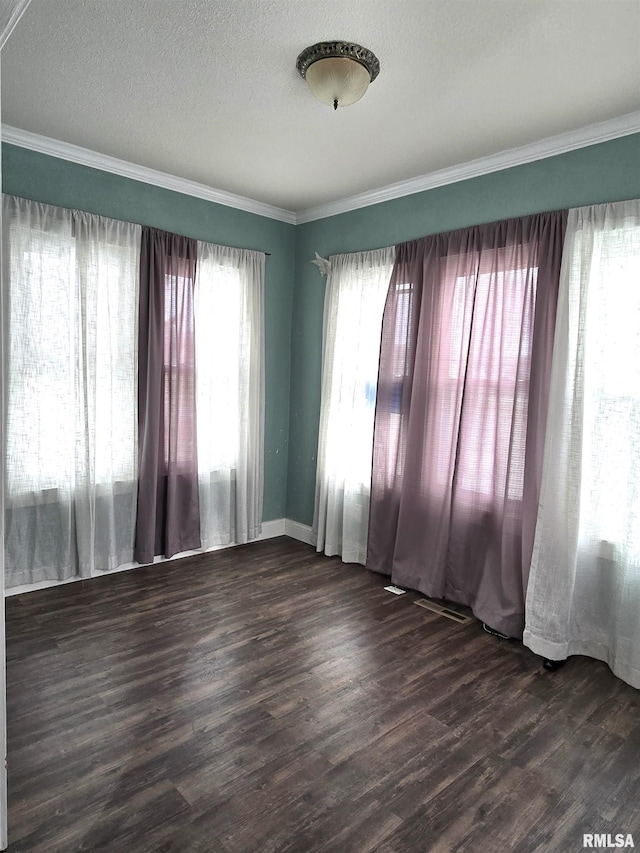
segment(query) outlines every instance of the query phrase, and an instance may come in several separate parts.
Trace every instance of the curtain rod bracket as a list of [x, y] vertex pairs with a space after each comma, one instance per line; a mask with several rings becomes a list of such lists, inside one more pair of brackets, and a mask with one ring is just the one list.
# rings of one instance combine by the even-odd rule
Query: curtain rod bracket
[[322, 276], [327, 276], [330, 271], [331, 267], [331, 262], [328, 260], [323, 258], [315, 251], [315, 260], [311, 260], [310, 262], [318, 267], [318, 268]]

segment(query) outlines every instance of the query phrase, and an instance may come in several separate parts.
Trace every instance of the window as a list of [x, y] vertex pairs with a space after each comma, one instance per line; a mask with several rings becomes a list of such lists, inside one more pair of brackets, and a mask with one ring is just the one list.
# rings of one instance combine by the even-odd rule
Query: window
[[137, 333], [140, 227], [7, 196], [3, 199], [6, 347], [6, 565], [9, 586], [92, 573], [93, 569], [110, 569], [132, 559], [135, 524], [137, 477]]
[[[537, 267], [500, 270], [495, 273], [480, 270], [475, 280], [457, 279], [454, 286], [454, 308], [451, 333], [452, 350], [458, 357], [450, 360], [447, 381], [451, 382], [452, 394], [465, 374], [465, 387], [460, 405], [462, 418], [470, 434], [458, 461], [457, 481], [461, 497], [467, 492], [490, 496], [502, 495], [511, 500], [522, 501], [524, 482], [525, 450], [534, 307], [537, 282]], [[464, 317], [467, 299], [463, 294], [468, 287], [474, 288], [472, 316]]]
[[393, 248], [332, 257], [325, 299], [325, 316], [322, 391], [314, 527], [318, 548], [328, 554], [340, 554], [346, 562], [366, 562], [366, 552], [375, 405], [382, 319], [395, 253]]
[[235, 264], [218, 259], [208, 258], [200, 262], [195, 297], [196, 339], [198, 436], [206, 439], [198, 445], [198, 466], [200, 472], [235, 471], [239, 458], [241, 436], [240, 421], [246, 402], [243, 398], [246, 392], [250, 356], [248, 320], [243, 305], [248, 297], [243, 291], [242, 277]]
[[585, 426], [582, 439], [582, 457], [589, 462], [583, 466], [581, 489], [582, 503], [592, 509], [584, 530], [584, 537], [603, 543], [631, 549], [640, 560], [640, 541], [634, 539], [633, 530], [640, 531], [640, 513], [637, 508], [637, 485], [640, 480], [640, 452], [637, 441], [640, 416], [640, 253], [632, 247], [640, 245], [640, 225], [596, 236], [595, 256], [597, 260], [590, 271], [584, 333], [584, 412]]
[[202, 547], [247, 541], [260, 533], [263, 494], [264, 368], [264, 257], [262, 253], [198, 243], [198, 257], [194, 303], [196, 354], [196, 395], [198, 450], [198, 473]]
[[527, 595], [527, 612], [524, 642], [536, 653], [557, 661], [578, 653], [606, 661], [616, 675], [640, 689], [640, 427], [640, 200], [573, 209], [569, 212], [561, 276], [541, 494]]
[[[142, 230], [139, 226], [5, 196], [3, 225], [6, 296], [6, 548], [9, 586], [92, 574], [131, 562], [135, 554], [154, 556], [157, 488], [153, 483], [152, 499], [139, 503], [138, 387], [140, 254]], [[159, 285], [164, 287], [164, 316], [155, 317], [154, 339], [146, 331], [145, 342], [163, 350], [162, 361], [153, 360], [154, 391], [144, 397], [158, 403], [155, 425], [164, 427], [160, 444], [144, 426], [154, 460], [144, 471], [179, 474], [171, 481], [182, 496], [187, 485], [199, 499], [189, 502], [189, 519], [178, 513], [174, 541], [182, 551], [201, 541], [204, 548], [258, 537], [262, 522], [264, 402], [264, 254], [189, 240], [189, 259], [167, 256]], [[151, 529], [151, 545], [138, 546], [137, 528]]]
[[[456, 453], [455, 482], [459, 499], [477, 503], [484, 496], [492, 501], [501, 496], [511, 501], [522, 501], [524, 485], [525, 450], [533, 325], [538, 269], [526, 263], [527, 245], [521, 248], [526, 261], [515, 266], [505, 250], [490, 259], [491, 268], [485, 270], [477, 258], [452, 255], [445, 258], [436, 334], [440, 356], [434, 362], [429, 392], [434, 421], [434, 431], [441, 448], [434, 456], [436, 478], [445, 486], [451, 476], [450, 459]], [[465, 441], [457, 440], [462, 432]]]
[[136, 231], [133, 240], [119, 228], [98, 227], [97, 218], [74, 221], [70, 212], [39, 206], [44, 209], [40, 228], [13, 216], [8, 222], [9, 288], [8, 302], [7, 489], [8, 497], [29, 502], [33, 494], [70, 490], [88, 480], [95, 484], [136, 481], [137, 460], [135, 408], [136, 402], [137, 258]]
[[68, 480], [69, 454], [73, 452], [75, 438], [70, 426], [74, 418], [74, 383], [71, 368], [76, 344], [72, 316], [75, 264], [75, 245], [68, 228], [23, 232], [18, 223], [9, 222], [11, 287], [8, 302], [9, 341], [7, 391], [7, 496], [15, 499], [33, 492], [47, 492]]
[[186, 259], [168, 256], [164, 284], [163, 399], [164, 407], [164, 472], [168, 473], [171, 459], [177, 470], [188, 476], [194, 451], [193, 442], [195, 428], [192, 403], [195, 393], [195, 350], [192, 337], [187, 330], [191, 329], [193, 312], [192, 295], [194, 284], [193, 262]]

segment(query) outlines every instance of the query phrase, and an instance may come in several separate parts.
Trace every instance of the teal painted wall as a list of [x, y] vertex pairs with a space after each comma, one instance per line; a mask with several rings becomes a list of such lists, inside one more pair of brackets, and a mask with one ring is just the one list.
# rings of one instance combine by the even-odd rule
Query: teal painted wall
[[311, 525], [313, 516], [320, 395], [321, 347], [325, 281], [311, 261], [316, 251], [323, 256], [379, 248], [434, 233], [537, 212], [640, 197], [640, 133], [554, 157], [298, 226], [296, 230], [296, 260], [291, 345], [291, 374], [287, 517]]
[[264, 520], [283, 518], [286, 510], [290, 371], [290, 336], [294, 278], [295, 226], [245, 212], [9, 145], [2, 144], [2, 192], [61, 206], [79, 209], [113, 218], [156, 227], [218, 244], [270, 252], [266, 260], [265, 297], [265, 456]]
[[310, 262], [316, 251], [324, 256], [381, 247], [443, 231], [536, 212], [640, 197], [640, 133], [591, 147], [306, 224], [293, 226], [12, 146], [3, 144], [3, 192], [161, 228], [216, 243], [271, 252], [266, 267], [266, 363], [265, 462], [264, 520], [287, 517], [306, 524], [312, 523], [320, 398], [321, 345], [325, 280]]

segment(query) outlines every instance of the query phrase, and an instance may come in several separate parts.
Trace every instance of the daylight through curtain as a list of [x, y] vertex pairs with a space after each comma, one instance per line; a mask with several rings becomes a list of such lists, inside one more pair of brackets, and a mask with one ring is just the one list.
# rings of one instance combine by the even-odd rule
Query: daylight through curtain
[[11, 197], [3, 196], [3, 275], [4, 287], [6, 456], [5, 522], [6, 578], [8, 587], [48, 580], [62, 580], [116, 567], [133, 558], [137, 483], [136, 356], [140, 226]]
[[264, 253], [219, 246], [140, 226], [14, 197], [3, 196], [4, 361], [6, 582], [8, 588], [84, 576], [192, 550], [248, 541], [261, 534], [264, 479]]
[[264, 253], [225, 247], [199, 242], [194, 305], [196, 341], [196, 389], [198, 444], [198, 479], [202, 547], [246, 542], [261, 533], [263, 490], [264, 402]]
[[537, 508], [560, 261], [566, 216], [563, 212], [532, 216], [436, 235], [399, 246], [384, 315], [374, 439], [368, 568], [390, 575], [397, 584], [470, 606], [479, 619], [508, 636], [521, 636], [524, 622], [524, 600]]
[[326, 284], [321, 405], [313, 533], [318, 550], [330, 555], [340, 555], [345, 562], [366, 563], [373, 426], [382, 315], [395, 255], [394, 247], [379, 250], [335, 256], [330, 259], [331, 266]]
[[538, 654], [557, 661], [578, 653], [606, 661], [617, 676], [640, 689], [640, 200], [582, 208], [570, 211], [562, 270], [542, 489], [527, 601], [527, 616], [524, 642]]

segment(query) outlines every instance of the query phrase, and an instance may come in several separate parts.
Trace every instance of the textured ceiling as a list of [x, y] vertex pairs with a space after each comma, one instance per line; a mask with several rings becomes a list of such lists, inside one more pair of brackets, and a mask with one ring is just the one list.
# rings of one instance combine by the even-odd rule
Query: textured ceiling
[[[630, 113], [640, 108], [640, 0], [265, 0], [32, 0], [2, 53], [2, 118], [6, 124], [277, 206], [298, 211]], [[335, 113], [315, 100], [294, 67], [298, 53], [313, 42], [332, 39], [356, 41], [375, 51], [382, 70], [362, 101]]]

